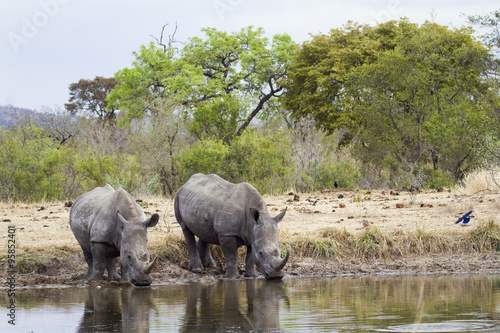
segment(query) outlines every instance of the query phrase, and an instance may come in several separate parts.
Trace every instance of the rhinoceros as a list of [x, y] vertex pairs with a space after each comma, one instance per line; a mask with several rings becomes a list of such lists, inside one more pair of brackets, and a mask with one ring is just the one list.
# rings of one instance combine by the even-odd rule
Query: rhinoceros
[[[255, 188], [247, 183], [232, 184], [216, 175], [195, 174], [177, 191], [174, 202], [175, 216], [182, 229], [190, 256], [188, 269], [197, 273], [201, 272], [204, 267], [215, 267], [215, 262], [210, 253], [210, 244], [220, 245], [226, 262], [226, 270], [225, 277], [232, 278], [239, 276], [237, 265], [238, 259], [237, 248], [243, 246], [247, 246], [245, 277], [256, 277], [255, 264], [267, 279], [283, 278], [284, 274], [282, 270], [288, 261], [289, 255], [288, 249], [285, 257], [281, 259], [277, 238], [278, 224], [286, 214], [286, 209], [274, 218], [270, 217], [263, 198]], [[199, 238], [196, 246], [195, 235]]]
[[[70, 211], [70, 226], [77, 240], [81, 247], [88, 266], [88, 270], [85, 277], [92, 281], [103, 279], [104, 268], [108, 269], [108, 279], [120, 279], [124, 281], [130, 280], [133, 285], [146, 286], [152, 283], [151, 271], [155, 264], [157, 257], [151, 262], [149, 253], [146, 246], [147, 238], [147, 228], [155, 226], [158, 222], [159, 218], [158, 214], [154, 214], [147, 219], [142, 209], [124, 189], [114, 190], [109, 184], [80, 195], [74, 202]], [[121, 277], [116, 270], [116, 264], [118, 255], [121, 259]]]

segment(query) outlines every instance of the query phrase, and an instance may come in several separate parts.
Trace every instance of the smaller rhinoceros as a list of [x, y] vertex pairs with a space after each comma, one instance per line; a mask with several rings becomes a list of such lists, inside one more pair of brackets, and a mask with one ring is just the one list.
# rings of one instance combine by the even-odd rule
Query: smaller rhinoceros
[[[288, 250], [285, 258], [281, 258], [277, 238], [278, 224], [285, 214], [286, 210], [274, 218], [270, 217], [262, 197], [254, 187], [247, 183], [233, 184], [213, 174], [209, 175], [195, 174], [177, 191], [174, 202], [175, 216], [182, 229], [190, 256], [189, 269], [194, 272], [201, 272], [203, 267], [216, 267], [210, 252], [210, 244], [217, 244], [221, 246], [226, 264], [226, 270], [225, 277], [232, 278], [239, 276], [237, 265], [238, 257], [237, 248], [241, 246], [247, 247], [245, 276], [252, 277], [256, 276], [255, 267], [256, 265], [267, 279], [282, 278], [284, 274], [282, 270], [286, 264], [289, 257]], [[199, 238], [196, 246], [195, 236]]]
[[[155, 226], [158, 222], [159, 218], [158, 214], [154, 214], [147, 219], [142, 209], [132, 198], [129, 193], [122, 189], [114, 190], [109, 184], [80, 195], [74, 202], [70, 211], [70, 226], [77, 240], [81, 247], [88, 266], [88, 270], [85, 277], [92, 281], [103, 279], [104, 268], [108, 269], [108, 279], [120, 279], [125, 282], [130, 279], [131, 283], [138, 286], [146, 286], [152, 283], [151, 271], [155, 264], [157, 257], [151, 262], [149, 253], [147, 249], [147, 228]], [[121, 277], [116, 270], [116, 264], [118, 255], [121, 259]]]

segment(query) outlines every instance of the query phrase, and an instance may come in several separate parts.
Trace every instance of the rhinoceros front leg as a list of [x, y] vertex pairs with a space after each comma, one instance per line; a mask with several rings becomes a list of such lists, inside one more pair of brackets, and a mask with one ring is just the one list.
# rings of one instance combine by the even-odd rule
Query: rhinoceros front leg
[[190, 257], [190, 261], [188, 265], [189, 270], [195, 273], [201, 273], [202, 269], [203, 269], [201, 261], [198, 252], [194, 235], [185, 225], [181, 225], [187, 247]]
[[106, 260], [105, 255], [107, 246], [103, 244], [99, 243], [92, 243], [91, 246], [92, 263], [93, 265], [92, 272], [89, 278], [90, 281], [97, 280], [103, 280], [104, 269], [106, 268]]
[[222, 236], [219, 239], [223, 254], [225, 259], [226, 265], [226, 269], [225, 278], [234, 278], [239, 277], [238, 267], [237, 266], [238, 262], [237, 243], [237, 237], [227, 237]]
[[245, 277], [257, 277], [258, 275], [256, 272], [255, 268], [255, 264], [253, 258], [252, 252], [252, 248], [251, 246], [247, 246], [247, 251], [246, 255], [245, 264], [246, 268]]
[[211, 254], [210, 249], [210, 244], [202, 241], [198, 239], [198, 251], [203, 267], [214, 268], [216, 268], [216, 263]]
[[111, 280], [119, 280], [121, 276], [120, 275], [117, 271], [116, 268], [117, 258], [107, 258], [106, 261], [106, 268], [108, 272], [108, 278]]
[[129, 281], [129, 276], [127, 268], [123, 265], [123, 262], [120, 267], [121, 267], [121, 272], [120, 281]]

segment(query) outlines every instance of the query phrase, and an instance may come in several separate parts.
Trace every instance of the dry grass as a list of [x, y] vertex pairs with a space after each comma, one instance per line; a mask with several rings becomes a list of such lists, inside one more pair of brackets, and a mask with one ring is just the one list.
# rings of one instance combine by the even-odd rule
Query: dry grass
[[[392, 194], [387, 191], [358, 192], [347, 189], [338, 189], [314, 193], [299, 193], [299, 201], [293, 201], [294, 195], [263, 196], [273, 217], [288, 206], [287, 214], [279, 225], [279, 240], [283, 251], [290, 249], [292, 261], [298, 258], [352, 258], [364, 260], [373, 258], [392, 259], [416, 255], [420, 256], [456, 253], [479, 253], [500, 251], [500, 234], [497, 217], [500, 206], [498, 190], [478, 186], [480, 177], [471, 177], [463, 189], [442, 192], [424, 191], [414, 195], [407, 192]], [[69, 208], [65, 207], [63, 202], [47, 202], [34, 204], [3, 202], [0, 206], [0, 222], [0, 232], [0, 253], [5, 255], [7, 247], [7, 225], [16, 225], [16, 253], [27, 270], [39, 270], [51, 263], [64, 262], [65, 258], [78, 256], [83, 263], [79, 247], [69, 227]], [[189, 259], [182, 233], [175, 219], [172, 199], [154, 197], [141, 199], [145, 200], [144, 210], [148, 213], [160, 213], [160, 223], [148, 232], [150, 252], [184, 267]], [[454, 223], [460, 215], [472, 209], [473, 217], [468, 226], [463, 227]], [[213, 247], [213, 256], [219, 262], [224, 262], [220, 247]], [[240, 249], [240, 260], [244, 263], [245, 249]]]
[[471, 195], [483, 192], [496, 192], [500, 191], [500, 171], [494, 170], [479, 169], [466, 175], [463, 180], [461, 184], [456, 187], [456, 191], [463, 194]]

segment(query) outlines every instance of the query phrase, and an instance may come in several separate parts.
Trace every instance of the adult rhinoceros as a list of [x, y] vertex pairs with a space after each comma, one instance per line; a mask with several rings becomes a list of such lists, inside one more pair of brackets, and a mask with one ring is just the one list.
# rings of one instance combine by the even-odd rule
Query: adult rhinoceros
[[[245, 276], [256, 277], [255, 264], [264, 275], [266, 279], [280, 278], [284, 275], [282, 271], [289, 257], [288, 250], [285, 258], [281, 258], [277, 238], [278, 223], [283, 219], [286, 209], [273, 219], [269, 215], [264, 200], [254, 187], [247, 183], [232, 184], [213, 174], [209, 175], [195, 174], [176, 193], [174, 204], [176, 218], [182, 229], [190, 256], [189, 269], [194, 272], [201, 272], [203, 267], [216, 267], [210, 252], [210, 244], [216, 244], [221, 245], [226, 264], [226, 270], [225, 277], [231, 278], [239, 276], [237, 265], [238, 257], [237, 248], [241, 246], [247, 247]], [[197, 246], [194, 235], [199, 238]]]
[[157, 258], [150, 262], [150, 257], [146, 246], [147, 238], [147, 228], [155, 226], [160, 218], [156, 213], [147, 219], [142, 209], [125, 190], [121, 189], [115, 191], [109, 184], [81, 195], [75, 200], [70, 211], [70, 225], [73, 232], [82, 249], [86, 261], [88, 265], [88, 270], [85, 277], [91, 280], [98, 280], [103, 278], [104, 268], [108, 270], [108, 278], [113, 279], [120, 278], [116, 270], [117, 257], [121, 256], [121, 280], [125, 281], [130, 279], [131, 283], [135, 285], [150, 285], [152, 281], [151, 272]]

